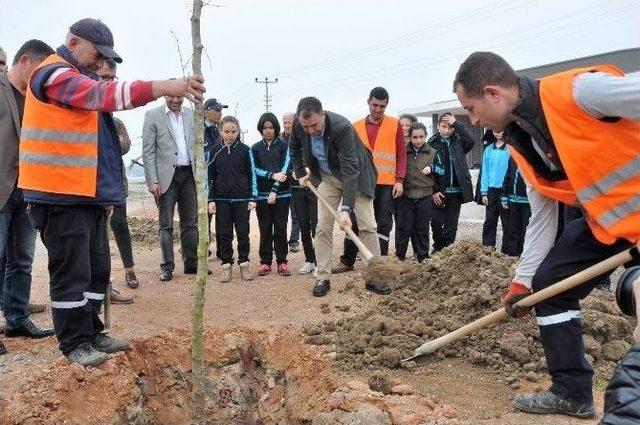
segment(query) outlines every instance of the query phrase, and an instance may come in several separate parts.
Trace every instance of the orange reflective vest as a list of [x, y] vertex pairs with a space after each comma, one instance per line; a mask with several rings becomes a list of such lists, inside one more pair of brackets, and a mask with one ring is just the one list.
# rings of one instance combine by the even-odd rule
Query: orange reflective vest
[[[62, 107], [41, 101], [34, 96], [29, 83], [26, 94], [24, 116], [22, 124], [19, 160], [19, 173], [18, 186], [23, 189], [59, 194], [89, 196], [94, 197], [96, 193], [98, 141], [98, 112]], [[44, 60], [35, 70], [54, 63], [62, 63], [66, 66], [73, 67], [58, 55], [54, 54]]]
[[527, 160], [514, 149], [510, 149], [512, 154], [527, 182], [542, 195], [572, 205], [579, 205], [585, 212], [586, 218], [595, 237], [602, 243], [611, 244], [618, 238], [623, 238], [635, 243], [640, 239], [640, 123], [622, 118], [615, 122], [607, 122], [594, 118], [582, 109], [573, 99], [573, 81], [579, 75], [590, 71], [604, 72], [616, 75], [625, 75], [620, 69], [611, 65], [600, 65], [592, 67], [570, 70], [540, 79], [540, 100], [545, 119], [567, 177], [565, 181], [552, 182], [538, 176]]
[[377, 184], [386, 185], [394, 185], [396, 181], [396, 137], [398, 126], [398, 121], [396, 118], [385, 116], [382, 121], [372, 149], [368, 137], [366, 129], [366, 118], [355, 122], [353, 126], [364, 145], [372, 152], [373, 160], [378, 172]]

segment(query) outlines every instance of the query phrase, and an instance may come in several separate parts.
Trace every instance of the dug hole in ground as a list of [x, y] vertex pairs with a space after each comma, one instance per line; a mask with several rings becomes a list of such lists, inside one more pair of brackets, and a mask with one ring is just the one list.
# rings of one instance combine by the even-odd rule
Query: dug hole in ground
[[[272, 274], [249, 283], [240, 281], [237, 268], [232, 282], [222, 285], [215, 280], [221, 265], [215, 260], [209, 261], [214, 274], [207, 288], [205, 355], [207, 366], [207, 412], [210, 424], [446, 424], [453, 423], [486, 424], [594, 424], [598, 422], [557, 416], [532, 416], [514, 411], [511, 404], [515, 392], [545, 390], [549, 384], [534, 316], [505, 322], [401, 367], [399, 361], [426, 340], [435, 338], [496, 309], [513, 269], [514, 260], [476, 244], [482, 227], [473, 217], [461, 223], [459, 239], [464, 240], [421, 265], [410, 263], [393, 283], [394, 293], [384, 297], [365, 291], [358, 272], [334, 276], [330, 294], [318, 300], [310, 295], [313, 279], [309, 276], [282, 277]], [[135, 221], [135, 266], [141, 282], [133, 305], [113, 305], [113, 336], [133, 339], [133, 350], [115, 356], [97, 369], [71, 365], [58, 353], [55, 338], [36, 341], [3, 338], [10, 353], [0, 357], [1, 424], [189, 424], [191, 381], [189, 344], [190, 296], [194, 278], [182, 275], [179, 264], [173, 281], [162, 285], [157, 278], [159, 253], [152, 220]], [[602, 410], [602, 391], [615, 365], [628, 349], [635, 323], [620, 314], [612, 297], [596, 291], [583, 302], [587, 354], [596, 372], [596, 403]], [[34, 267], [33, 298], [37, 301], [47, 299], [46, 255], [39, 246]], [[116, 247], [112, 244], [113, 280], [119, 288], [123, 273]], [[133, 214], [149, 219], [155, 215], [152, 204], [134, 204]], [[257, 268], [257, 224], [252, 217], [252, 265]], [[290, 254], [290, 262], [295, 270], [304, 262], [301, 254]], [[40, 324], [50, 324], [50, 311], [33, 317]], [[335, 254], [339, 254], [341, 244], [336, 243]]]

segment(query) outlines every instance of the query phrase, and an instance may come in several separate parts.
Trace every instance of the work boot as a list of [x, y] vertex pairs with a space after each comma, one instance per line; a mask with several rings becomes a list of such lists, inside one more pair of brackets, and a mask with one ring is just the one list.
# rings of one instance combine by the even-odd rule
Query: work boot
[[131, 270], [126, 272], [125, 277], [125, 282], [128, 288], [134, 289], [138, 288], [139, 284], [139, 282], [134, 271], [132, 270]]
[[5, 336], [9, 338], [18, 337], [26, 337], [34, 339], [38, 339], [43, 338], [50, 336], [54, 334], [54, 328], [42, 328], [37, 326], [30, 320], [23, 325], [15, 328], [11, 328], [7, 327], [5, 330]]
[[93, 348], [88, 342], [85, 342], [76, 347], [76, 348], [66, 355], [67, 359], [72, 363], [76, 363], [82, 366], [97, 366], [110, 358], [105, 352], [98, 351]]
[[341, 262], [337, 265], [331, 269], [331, 273], [334, 274], [339, 274], [355, 270], [353, 266], [349, 266]]
[[120, 351], [124, 351], [129, 350], [130, 346], [128, 342], [124, 340], [120, 340], [109, 337], [106, 333], [101, 333], [96, 335], [91, 343], [91, 347], [95, 350], [99, 351], [103, 353], [114, 353]]
[[119, 292], [119, 291], [112, 288], [109, 295], [111, 303], [114, 304], [129, 304], [133, 303], [133, 295], [126, 295]]
[[366, 283], [365, 284], [365, 289], [373, 292], [380, 295], [385, 295], [390, 294], [391, 290], [390, 286], [386, 283], [382, 282], [368, 282]]
[[319, 297], [321, 297], [325, 295], [329, 292], [330, 288], [330, 281], [328, 280], [318, 280], [316, 282], [312, 292], [314, 296]]
[[223, 264], [222, 267], [221, 274], [219, 280], [221, 282], [227, 282], [231, 281], [232, 277], [232, 265], [228, 263], [227, 264]]
[[519, 410], [530, 413], [543, 414], [561, 414], [583, 418], [593, 418], [596, 414], [596, 409], [592, 402], [579, 402], [569, 399], [562, 398], [549, 391], [529, 394], [517, 394], [514, 400], [514, 407]]
[[47, 304], [41, 303], [31, 303], [31, 301], [28, 305], [28, 309], [30, 314], [34, 314], [41, 313], [45, 311], [47, 307]]
[[249, 268], [249, 261], [242, 263], [239, 264], [241, 272], [242, 279], [246, 281], [250, 281], [254, 279], [254, 277], [250, 269]]

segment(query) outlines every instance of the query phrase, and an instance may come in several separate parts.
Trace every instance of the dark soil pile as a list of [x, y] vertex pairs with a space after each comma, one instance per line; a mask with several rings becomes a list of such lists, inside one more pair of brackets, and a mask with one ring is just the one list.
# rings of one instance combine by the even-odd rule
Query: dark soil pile
[[[501, 307], [501, 299], [513, 273], [514, 259], [475, 243], [464, 242], [447, 248], [423, 264], [409, 267], [395, 280], [393, 292], [370, 310], [347, 318], [305, 327], [306, 343], [326, 346], [326, 351], [335, 352], [336, 362], [344, 369], [372, 368], [396, 368], [401, 366], [400, 360], [410, 356], [414, 350], [424, 342], [441, 336], [481, 317]], [[537, 381], [546, 369], [546, 365], [534, 314], [525, 318], [510, 320], [481, 331], [425, 357], [429, 358], [460, 357], [478, 365], [497, 369], [511, 376]], [[616, 363], [629, 348], [635, 323], [622, 315], [611, 297], [596, 290], [582, 304], [587, 355], [599, 376], [609, 378]]]

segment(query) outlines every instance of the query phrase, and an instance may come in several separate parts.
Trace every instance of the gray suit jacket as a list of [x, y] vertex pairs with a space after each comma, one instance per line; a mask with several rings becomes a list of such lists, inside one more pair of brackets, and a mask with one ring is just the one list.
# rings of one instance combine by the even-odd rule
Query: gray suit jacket
[[4, 207], [10, 195], [14, 188], [18, 174], [18, 162], [19, 136], [21, 129], [21, 125], [18, 108], [14, 95], [12, 87], [5, 73], [0, 72], [0, 209]]
[[[177, 163], [178, 155], [178, 149], [172, 125], [165, 111], [165, 105], [147, 111], [143, 126], [143, 158], [145, 173], [145, 177], [147, 185], [158, 183], [161, 195], [166, 192], [172, 180]], [[187, 149], [191, 165], [195, 175], [194, 147], [195, 133], [193, 110], [183, 106], [185, 134], [187, 141]]]

